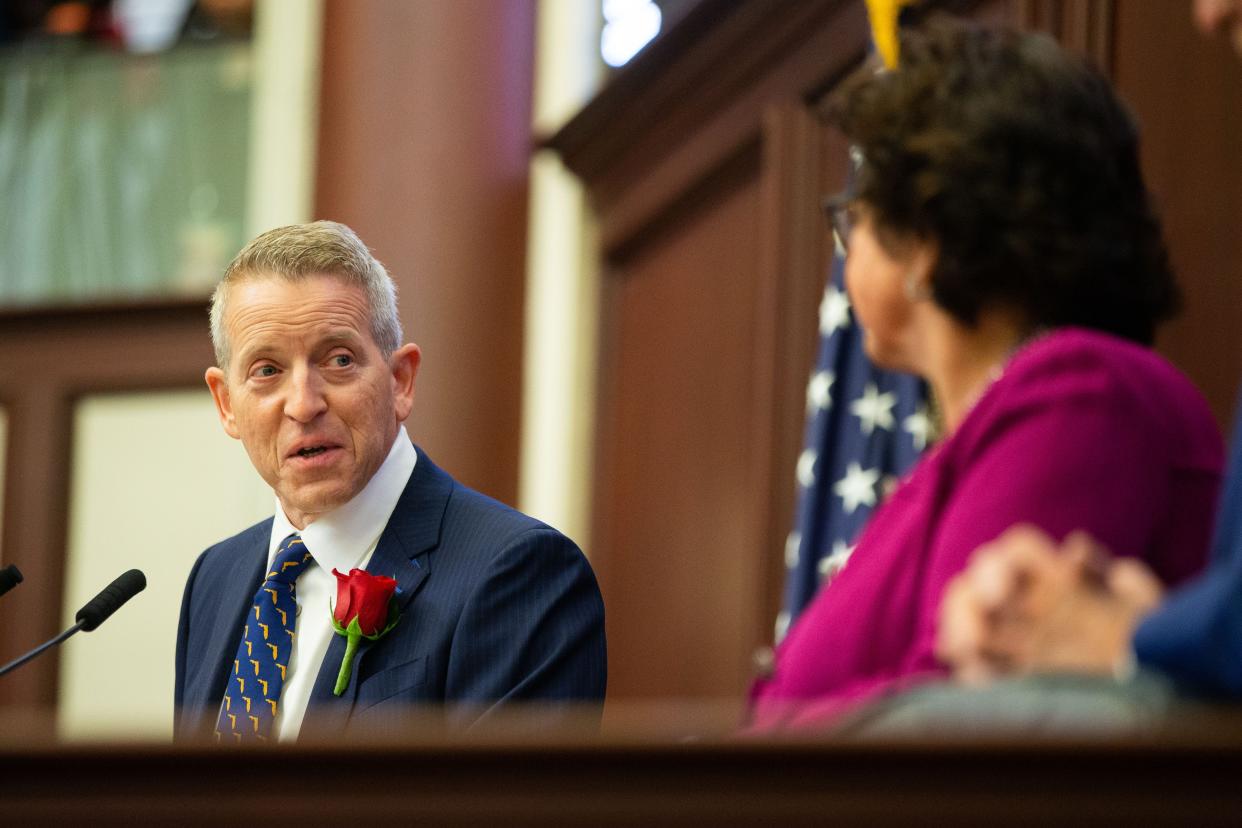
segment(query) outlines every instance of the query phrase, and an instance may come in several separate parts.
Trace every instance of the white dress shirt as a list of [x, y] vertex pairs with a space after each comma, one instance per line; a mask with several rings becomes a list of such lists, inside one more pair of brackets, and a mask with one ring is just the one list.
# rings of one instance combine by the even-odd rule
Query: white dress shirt
[[296, 581], [295, 594], [298, 608], [290, 660], [274, 724], [279, 741], [294, 741], [299, 733], [314, 683], [334, 632], [330, 607], [335, 604], [337, 588], [333, 568], [347, 575], [352, 568], [365, 568], [416, 464], [417, 454], [403, 425], [386, 459], [363, 489], [349, 502], [318, 518], [302, 531], [293, 527], [277, 500], [269, 547], [268, 567], [273, 563], [281, 541], [292, 533], [298, 532], [315, 561]]

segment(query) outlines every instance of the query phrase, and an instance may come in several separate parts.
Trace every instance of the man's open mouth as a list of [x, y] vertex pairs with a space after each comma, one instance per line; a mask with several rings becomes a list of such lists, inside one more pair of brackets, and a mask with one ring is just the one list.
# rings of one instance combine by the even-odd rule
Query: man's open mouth
[[322, 453], [328, 450], [328, 447], [324, 446], [315, 446], [311, 447], [307, 447], [299, 450], [295, 455], [302, 457], [312, 457]]

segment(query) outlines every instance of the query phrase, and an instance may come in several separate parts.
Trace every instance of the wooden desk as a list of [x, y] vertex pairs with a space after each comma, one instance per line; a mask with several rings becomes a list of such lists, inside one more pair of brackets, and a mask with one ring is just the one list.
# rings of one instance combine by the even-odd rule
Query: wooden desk
[[1242, 819], [1242, 733], [1236, 718], [1192, 723], [1151, 739], [1017, 743], [1000, 739], [965, 742], [738, 741], [715, 738], [686, 743], [654, 737], [657, 727], [590, 737], [567, 728], [520, 739], [499, 732], [455, 740], [406, 738], [391, 732], [373, 743], [316, 744], [257, 750], [151, 745], [60, 745], [0, 737], [0, 817], [5, 825], [66, 824], [166, 824], [228, 826], [251, 820], [266, 825], [275, 813], [288, 824], [381, 825], [726, 825], [1027, 823], [1231, 825]]

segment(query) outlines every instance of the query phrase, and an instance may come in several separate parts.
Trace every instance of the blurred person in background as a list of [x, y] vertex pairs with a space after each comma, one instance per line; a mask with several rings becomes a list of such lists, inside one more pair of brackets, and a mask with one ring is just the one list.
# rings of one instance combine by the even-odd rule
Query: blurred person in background
[[774, 671], [751, 690], [752, 730], [828, 725], [860, 703], [946, 674], [935, 652], [936, 620], [945, 588], [979, 546], [1020, 522], [1059, 538], [1081, 527], [1115, 548], [1134, 552], [1168, 583], [1184, 581], [1202, 567], [1222, 465], [1221, 440], [1205, 401], [1185, 377], [1149, 348], [1157, 324], [1173, 314], [1177, 295], [1160, 230], [1140, 172], [1137, 129], [1105, 78], [1045, 36], [940, 21], [903, 36], [900, 68], [863, 79], [845, 98], [838, 120], [863, 157], [852, 194], [841, 200], [836, 223], [847, 243], [846, 281], [870, 357], [881, 366], [916, 373], [929, 381], [942, 411], [945, 436], [903, 479], [864, 530], [848, 563], [805, 610], [775, 653]]
[[449, 725], [470, 725], [512, 702], [578, 702], [597, 714], [607, 679], [602, 600], [591, 567], [573, 542], [555, 530], [461, 485], [412, 444], [403, 424], [411, 412], [421, 353], [415, 344], [403, 344], [393, 280], [351, 229], [323, 221], [269, 230], [249, 243], [230, 264], [212, 299], [211, 325], [217, 363], [205, 373], [224, 431], [242, 442], [255, 468], [276, 494], [274, 516], [204, 551], [195, 563], [185, 588], [178, 631], [175, 686], [177, 736], [207, 736], [228, 743], [294, 740], [307, 731], [393, 732], [414, 705], [448, 705]]
[[[946, 594], [938, 634], [938, 653], [959, 679], [977, 686], [1000, 676], [1045, 673], [1072, 673], [1129, 678], [1137, 668], [1172, 679], [1179, 690], [1196, 695], [1242, 698], [1242, 400], [1240, 396], [1227, 479], [1220, 503], [1209, 569], [1191, 583], [1166, 594], [1160, 578], [1140, 560], [1112, 557], [1109, 552], [1136, 550], [1089, 531], [1072, 534], [1062, 542], [1031, 526], [1018, 526], [978, 550], [967, 569], [953, 581]], [[1194, 17], [1202, 32], [1227, 37], [1242, 58], [1242, 0], [1195, 0]]]

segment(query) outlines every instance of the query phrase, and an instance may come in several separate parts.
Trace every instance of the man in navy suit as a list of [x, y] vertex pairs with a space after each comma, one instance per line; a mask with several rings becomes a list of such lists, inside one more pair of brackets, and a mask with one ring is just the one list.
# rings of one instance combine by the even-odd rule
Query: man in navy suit
[[[206, 550], [196, 561], [185, 588], [177, 638], [175, 696], [179, 739], [227, 732], [229, 705], [251, 707], [253, 694], [233, 699], [231, 686], [260, 631], [275, 658], [286, 639], [290, 650], [263, 669], [280, 671], [261, 681], [271, 716], [254, 722], [254, 737], [289, 741], [309, 732], [379, 729], [396, 723], [414, 704], [445, 705], [456, 724], [469, 725], [507, 702], [584, 703], [597, 714], [605, 690], [606, 660], [602, 601], [592, 571], [578, 548], [559, 532], [457, 483], [411, 443], [402, 424], [410, 413], [421, 355], [416, 344], [403, 344], [393, 282], [351, 229], [329, 221], [276, 229], [254, 239], [230, 265], [212, 299], [211, 321], [217, 364], [205, 373], [224, 430], [243, 444], [255, 468], [277, 495], [274, 516]], [[348, 641], [334, 630], [330, 608], [338, 595], [334, 572], [360, 570], [395, 579], [397, 625], [377, 639], [361, 639], [346, 685], [335, 687]], [[260, 614], [259, 589], [271, 586], [290, 592], [276, 631]], [[310, 557], [278, 566], [291, 544], [302, 545]], [[270, 580], [280, 566], [296, 566], [288, 586]]]
[[[1164, 675], [1183, 691], [1206, 696], [1242, 698], [1242, 400], [1240, 396], [1229, 467], [1222, 496], [1209, 568], [1194, 580], [1168, 593], [1146, 566], [1133, 559], [1113, 559], [1084, 534], [1071, 535], [1061, 545], [1030, 527], [1017, 527], [976, 552], [970, 566], [951, 585], [942, 604], [937, 646], [938, 656], [966, 683], [980, 684], [1002, 675], [1065, 672], [1128, 676], [1138, 667]], [[1202, 32], [1227, 36], [1242, 57], [1242, 0], [1195, 0], [1195, 19]]]

